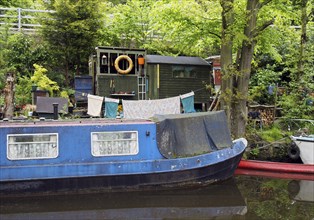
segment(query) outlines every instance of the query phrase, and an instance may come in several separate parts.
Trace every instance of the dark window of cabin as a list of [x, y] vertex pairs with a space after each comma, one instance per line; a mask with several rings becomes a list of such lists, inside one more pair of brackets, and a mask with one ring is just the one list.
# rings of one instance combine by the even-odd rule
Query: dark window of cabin
[[174, 65], [173, 67], [172, 65], [172, 70], [173, 78], [196, 78], [196, 68], [191, 66], [186, 66]]

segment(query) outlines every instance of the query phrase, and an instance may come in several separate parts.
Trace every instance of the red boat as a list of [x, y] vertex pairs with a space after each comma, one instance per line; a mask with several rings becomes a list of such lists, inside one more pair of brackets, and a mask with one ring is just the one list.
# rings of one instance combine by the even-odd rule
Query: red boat
[[310, 180], [314, 181], [314, 165], [308, 164], [289, 163], [279, 162], [260, 161], [256, 160], [246, 160], [242, 159], [239, 164], [237, 170], [235, 171], [235, 175], [246, 175], [259, 176], [275, 178], [289, 179], [293, 179]]

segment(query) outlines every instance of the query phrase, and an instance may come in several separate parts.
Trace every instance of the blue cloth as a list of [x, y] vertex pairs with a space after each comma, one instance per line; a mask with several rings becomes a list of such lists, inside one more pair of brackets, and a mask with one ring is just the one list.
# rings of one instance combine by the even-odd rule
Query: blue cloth
[[194, 95], [189, 96], [184, 98], [181, 97], [181, 101], [183, 106], [184, 112], [185, 113], [191, 113], [196, 112], [194, 106]]
[[117, 114], [118, 107], [119, 101], [118, 99], [113, 99], [105, 97], [105, 117], [108, 118], [116, 118]]
[[108, 118], [116, 118], [117, 115], [118, 103], [112, 102], [106, 102], [105, 105], [105, 116]]
[[268, 92], [271, 96], [272, 94], [273, 96], [274, 90], [275, 89], [273, 85], [269, 85], [268, 88]]

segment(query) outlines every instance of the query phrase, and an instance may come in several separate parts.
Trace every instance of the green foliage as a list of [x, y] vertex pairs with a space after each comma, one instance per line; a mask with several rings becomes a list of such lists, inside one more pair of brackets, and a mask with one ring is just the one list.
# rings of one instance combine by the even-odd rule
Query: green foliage
[[10, 45], [9, 44], [9, 38], [8, 29], [6, 28], [0, 31], [0, 90], [1, 92], [5, 85], [5, 76], [7, 72], [14, 69], [15, 68], [9, 68], [8, 64], [7, 66], [8, 60], [8, 56], [7, 56], [10, 50], [9, 49]]
[[53, 64], [59, 66], [63, 71], [65, 80], [64, 84], [68, 85], [74, 74], [84, 73], [85, 75], [88, 71], [88, 58], [100, 38], [100, 30], [103, 26], [103, 17], [102, 10], [103, 8], [100, 0], [80, 0], [76, 1], [66, 0], [55, 0], [51, 6], [50, 4], [51, 9], [55, 10], [55, 13], [49, 13], [50, 19], [42, 20], [43, 25], [42, 34], [43, 38], [48, 42], [50, 50], [55, 59]]
[[[249, 98], [250, 101], [260, 104], [263, 104], [274, 105], [276, 92], [276, 84], [279, 80], [280, 75], [282, 74], [279, 72], [275, 72], [271, 66], [266, 66], [265, 69], [261, 69], [257, 71], [257, 73], [253, 75], [250, 81]], [[271, 92], [270, 94], [268, 89], [270, 86], [274, 88], [273, 89], [272, 94]]]
[[299, 91], [299, 93], [291, 93], [283, 96], [281, 101], [280, 102], [281, 105], [283, 109], [284, 116], [288, 118], [298, 118], [309, 119], [313, 119], [314, 112], [314, 108], [313, 105], [307, 105], [306, 98], [307, 96], [308, 98], [308, 94], [304, 94], [303, 91]]
[[33, 63], [31, 63], [32, 51], [32, 39], [28, 36], [21, 33], [16, 33], [18, 34], [10, 35], [9, 42], [11, 48], [10, 49], [7, 55], [8, 57], [8, 66], [14, 67], [17, 71], [19, 73], [22, 75], [26, 75], [26, 76], [30, 74], [33, 68], [32, 67]]
[[16, 82], [19, 83], [19, 78], [25, 76], [31, 76], [33, 71], [33, 64], [35, 63], [42, 64], [49, 63], [50, 57], [44, 45], [39, 39], [34, 36], [27, 35], [20, 33], [11, 34], [6, 30], [2, 30], [0, 41], [0, 80], [0, 89], [4, 88], [4, 76], [8, 71], [13, 70], [17, 73], [17, 77]]
[[35, 64], [34, 63], [34, 67], [35, 69], [34, 74], [31, 78], [31, 82], [39, 87], [43, 90], [45, 90], [49, 91], [50, 96], [54, 96], [58, 91], [59, 93], [59, 87], [57, 83], [58, 82], [53, 81], [47, 77], [46, 72], [47, 74], [47, 69], [46, 69], [39, 65]]
[[314, 105], [309, 102], [310, 100], [314, 101], [314, 71], [313, 67], [314, 63], [314, 35], [309, 33], [309, 40], [307, 44], [304, 60], [304, 70], [301, 74], [300, 78], [297, 76], [300, 74], [297, 68], [298, 56], [293, 53], [290, 53], [290, 56], [287, 57], [287, 64], [290, 66], [286, 68], [289, 68], [291, 80], [288, 87], [286, 92], [280, 101], [280, 104], [283, 109], [284, 115], [289, 118], [298, 118], [313, 119], [314, 111]]
[[251, 150], [250, 153], [253, 157], [258, 156], [260, 151], [259, 148], [255, 148]]
[[[44, 46], [39, 39], [34, 36], [27, 35], [20, 33], [12, 34], [7, 31], [9, 30], [2, 30], [0, 36], [0, 91], [4, 88], [5, 84], [5, 76], [8, 72], [12, 71], [16, 72], [15, 87], [15, 105], [22, 106], [28, 103], [31, 103], [31, 89], [32, 83], [30, 79], [34, 68], [33, 65], [36, 62], [40, 64], [45, 63], [50, 61], [50, 57], [46, 51]], [[0, 103], [4, 102], [2, 96]]]
[[29, 77], [25, 76], [21, 76], [23, 77], [19, 77], [19, 82], [16, 84], [15, 89], [15, 104], [19, 106], [23, 106], [26, 104], [32, 103], [31, 96], [32, 83]]
[[4, 106], [4, 96], [2, 95], [0, 95], [0, 107]]
[[114, 33], [117, 39], [119, 39], [119, 46], [126, 47], [130, 47], [143, 48], [145, 44], [149, 43], [151, 39], [152, 29], [152, 16], [149, 14], [153, 11], [155, 1], [151, 0], [146, 1], [140, 0], [131, 0], [126, 2], [126, 4], [119, 4], [113, 8], [113, 18], [108, 27], [110, 28], [112, 33]]
[[264, 140], [270, 143], [277, 141], [283, 138], [284, 137], [281, 129], [277, 126], [274, 126], [269, 129], [258, 131], [259, 136]]
[[5, 7], [20, 7], [27, 8], [31, 7], [34, 2], [33, 0], [1, 0], [0, 2], [0, 6]]
[[314, 134], [314, 126], [313, 122], [310, 121], [312, 120], [300, 119], [296, 119], [285, 117], [287, 118], [282, 118], [278, 119], [276, 123], [284, 133], [285, 131], [287, 135], [296, 135], [304, 133], [307, 134]]
[[221, 9], [218, 1], [199, 1], [188, 0], [184, 1], [157, 1], [151, 14], [154, 19], [153, 24], [153, 29], [159, 35], [158, 39], [150, 44], [150, 49], [162, 54], [201, 56], [207, 56], [210, 54], [215, 54], [219, 53], [216, 46], [220, 44], [220, 38], [221, 26], [220, 19]]
[[293, 180], [282, 179], [266, 178], [250, 176], [237, 176], [236, 179], [237, 185], [242, 195], [246, 199], [247, 211], [245, 217], [251, 219], [280, 219], [284, 220], [301, 219], [311, 219], [313, 215], [313, 203], [296, 200], [295, 195], [292, 191], [299, 191], [298, 186], [299, 188], [299, 181]]
[[[205, 57], [220, 53], [221, 40], [220, 36], [222, 31], [221, 8], [219, 1], [195, 0], [180, 1], [176, 0], [123, 0], [119, 1], [83, 0], [76, 1], [68, 0], [55, 0], [51, 1], [35, 0], [21, 0], [13, 1], [7, 0], [0, 3], [4, 6], [11, 7], [28, 7], [54, 10], [57, 12], [48, 14], [50, 19], [42, 19], [43, 31], [41, 36], [35, 35], [11, 34], [5, 29], [0, 32], [0, 91], [4, 85], [4, 76], [9, 68], [17, 70], [17, 88], [22, 91], [16, 94], [17, 100], [25, 100], [23, 89], [30, 86], [25, 86], [27, 77], [32, 76], [34, 63], [43, 66], [48, 70], [45, 75], [63, 87], [69, 85], [75, 74], [88, 74], [87, 59], [95, 47], [100, 45], [107, 46], [142, 47], [147, 49], [149, 53], [155, 53], [167, 55], [188, 55]], [[291, 20], [294, 25], [301, 25], [300, 6], [296, 1], [281, 0], [270, 2], [262, 7], [258, 14], [257, 27], [251, 32], [260, 31], [253, 39], [256, 43], [252, 74], [249, 93], [251, 101], [261, 104], [275, 104], [274, 95], [268, 94], [267, 87], [278, 83], [286, 88], [286, 92], [277, 102], [283, 109], [284, 116], [292, 118], [310, 118], [313, 114], [313, 107], [305, 104], [314, 89], [313, 79], [314, 75], [314, 38], [312, 29], [308, 28], [308, 40], [304, 57], [304, 71], [301, 78], [297, 80], [299, 73], [297, 64], [299, 59], [300, 43], [300, 30], [291, 28]], [[242, 31], [247, 23], [246, 10], [247, 0], [233, 2], [235, 14], [235, 21], [230, 30], [230, 36], [235, 36], [232, 42], [234, 51], [241, 49], [243, 40], [247, 40]], [[274, 18], [273, 26], [269, 26], [265, 29], [261, 28], [266, 23]], [[308, 1], [307, 12], [312, 10], [311, 1]], [[232, 97], [233, 89], [229, 88], [224, 91], [230, 91], [228, 98]], [[313, 22], [307, 25], [313, 28]], [[301, 91], [307, 91], [304, 97]], [[235, 75], [236, 79], [242, 75]]]
[[[300, 57], [300, 48], [301, 34], [300, 29], [291, 28], [290, 22], [292, 19], [295, 25], [301, 25], [301, 20], [299, 14], [294, 12], [300, 11], [300, 7], [297, 5], [292, 6], [290, 1], [284, 6], [276, 5], [277, 15], [281, 12], [281, 16], [276, 18], [275, 22], [275, 26], [266, 30], [259, 37], [258, 45], [256, 46], [257, 52], [255, 59], [255, 71], [253, 68], [253, 75], [250, 82], [250, 100], [262, 104], [275, 104], [274, 96], [270, 96], [266, 91], [267, 85], [278, 83], [285, 91], [282, 96], [278, 96], [277, 106], [282, 108], [283, 116], [289, 118], [313, 118], [314, 110], [312, 105], [308, 105], [305, 103], [314, 100], [314, 72], [313, 68], [314, 60], [314, 36], [312, 31], [313, 25], [309, 22], [308, 27], [306, 49], [304, 56], [304, 70], [301, 74], [298, 69], [298, 65]], [[308, 9], [312, 8], [308, 4]]]
[[117, 40], [116, 45], [126, 47], [142, 47], [147, 49], [150, 53], [154, 53], [166, 55], [181, 55], [204, 56], [208, 56], [208, 53], [216, 54], [219, 53], [220, 42], [219, 38], [220, 32], [220, 9], [218, 1], [206, 1], [202, 0], [198, 1], [191, 0], [181, 1], [174, 1], [164, 0], [158, 1], [148, 0], [130, 0], [125, 4], [119, 4], [113, 8], [113, 17], [111, 22], [108, 27], [111, 31], [113, 39]]
[[[287, 189], [288, 187], [286, 182], [279, 180], [274, 179], [265, 182], [260, 186], [261, 196], [261, 200], [262, 200], [256, 211], [258, 215], [264, 219], [268, 219], [275, 216], [284, 215], [281, 217], [284, 217], [286, 212], [285, 210], [289, 209], [290, 205], [290, 199], [286, 191], [282, 189]], [[282, 205], [276, 205], [277, 208], [274, 207], [274, 203], [279, 203]], [[268, 199], [270, 198], [274, 198], [272, 200]], [[276, 196], [273, 195], [276, 194]]]

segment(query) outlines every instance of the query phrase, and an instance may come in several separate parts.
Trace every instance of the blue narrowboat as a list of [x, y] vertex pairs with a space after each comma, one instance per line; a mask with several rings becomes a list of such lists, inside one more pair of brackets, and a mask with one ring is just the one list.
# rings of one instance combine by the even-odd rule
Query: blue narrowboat
[[98, 190], [111, 191], [149, 189], [153, 187], [177, 187], [212, 183], [230, 178], [233, 174], [239, 163], [247, 144], [244, 138], [232, 141], [226, 122], [226, 117], [224, 111], [165, 115], [157, 115], [149, 120], [135, 119], [115, 119], [97, 118], [62, 120], [0, 121], [0, 196], [22, 194], [41, 192], [51, 193], [66, 192], [80, 192]]

